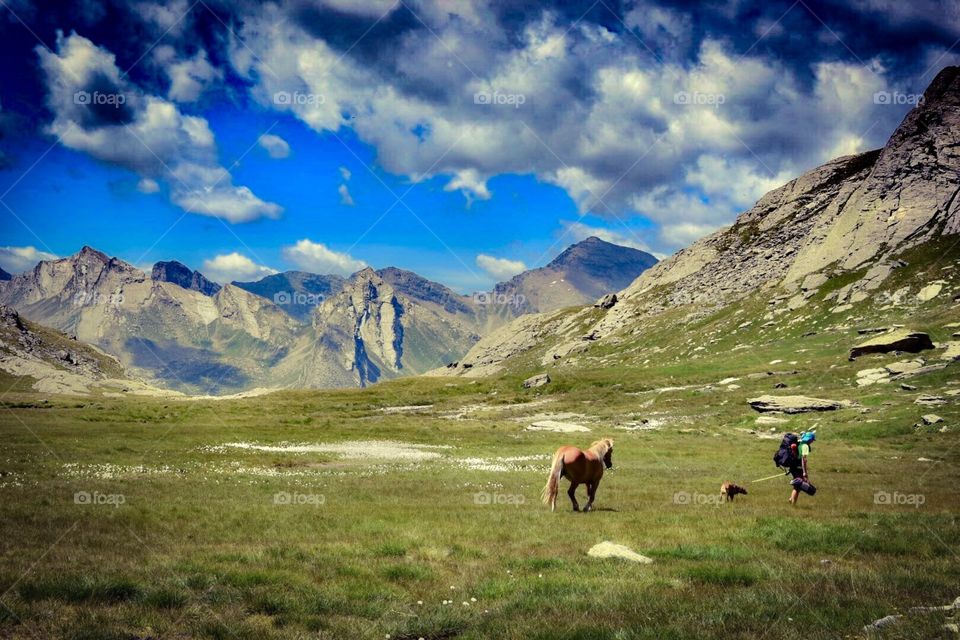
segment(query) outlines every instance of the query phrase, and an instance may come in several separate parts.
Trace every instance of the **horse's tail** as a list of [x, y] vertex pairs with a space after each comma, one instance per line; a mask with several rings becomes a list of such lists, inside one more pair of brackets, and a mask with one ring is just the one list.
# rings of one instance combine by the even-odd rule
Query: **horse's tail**
[[559, 479], [562, 473], [563, 467], [563, 455], [561, 450], [558, 450], [553, 457], [550, 472], [546, 484], [543, 489], [541, 497], [544, 504], [551, 505], [557, 496]]

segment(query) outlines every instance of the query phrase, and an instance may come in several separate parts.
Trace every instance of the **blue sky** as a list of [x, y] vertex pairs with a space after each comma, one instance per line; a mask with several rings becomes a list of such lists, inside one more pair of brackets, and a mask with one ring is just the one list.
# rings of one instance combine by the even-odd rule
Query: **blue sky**
[[841, 2], [491, 2], [484, 0], [285, 0], [277, 3], [97, 2], [46, 3], [8, 2], [0, 26], [0, 50], [13, 64], [0, 71], [0, 264], [10, 271], [26, 270], [39, 258], [69, 255], [86, 243], [140, 266], [175, 258], [223, 282], [291, 268], [347, 274], [362, 266], [407, 268], [464, 292], [485, 288], [523, 268], [541, 266], [574, 241], [593, 235], [665, 255], [726, 224], [768, 190], [833, 157], [880, 147], [938, 70], [959, 60], [953, 48], [960, 36], [960, 11], [954, 3], [922, 0], [909, 4], [872, 0]]

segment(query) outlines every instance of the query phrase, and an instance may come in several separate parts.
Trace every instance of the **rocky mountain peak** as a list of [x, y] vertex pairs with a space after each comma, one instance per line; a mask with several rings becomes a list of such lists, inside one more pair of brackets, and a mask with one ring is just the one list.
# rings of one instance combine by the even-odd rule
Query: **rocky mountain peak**
[[196, 291], [208, 296], [213, 296], [221, 289], [220, 285], [209, 280], [198, 271], [191, 270], [185, 265], [177, 261], [160, 261], [153, 266], [151, 276], [153, 280], [173, 283], [185, 289]]
[[657, 259], [650, 254], [640, 250], [611, 243], [594, 236], [591, 236], [570, 246], [546, 266], [550, 269], [574, 269], [587, 270], [596, 276], [611, 270], [638, 270], [633, 276], [656, 263]]

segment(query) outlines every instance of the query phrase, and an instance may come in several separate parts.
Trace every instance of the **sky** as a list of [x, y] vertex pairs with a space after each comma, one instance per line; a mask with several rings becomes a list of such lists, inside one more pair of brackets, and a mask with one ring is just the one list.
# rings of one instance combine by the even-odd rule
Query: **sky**
[[284, 0], [273, 2], [210, 0], [78, 0], [67, 2], [0, 0], [0, 267], [14, 273], [89, 245], [146, 269], [159, 260], [176, 259], [220, 282], [255, 279], [289, 269], [346, 275], [366, 266], [405, 268], [467, 294], [547, 262], [570, 244], [592, 235], [663, 257], [730, 223], [767, 191], [832, 158], [881, 147], [941, 68], [960, 63], [960, 3], [944, 0], [623, 1], [605, 0]]

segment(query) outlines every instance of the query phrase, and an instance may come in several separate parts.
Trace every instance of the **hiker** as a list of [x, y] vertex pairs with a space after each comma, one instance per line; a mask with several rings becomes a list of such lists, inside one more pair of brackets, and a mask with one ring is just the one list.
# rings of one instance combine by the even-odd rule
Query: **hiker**
[[809, 431], [801, 434], [798, 444], [792, 446], [798, 448], [797, 454], [789, 470], [793, 478], [791, 483], [792, 489], [791, 495], [789, 501], [791, 504], [796, 505], [800, 492], [802, 491], [812, 496], [816, 490], [814, 486], [809, 483], [808, 478], [808, 459], [811, 449], [811, 444], [816, 440], [815, 432]]
[[788, 501], [795, 506], [801, 491], [812, 496], [817, 490], [809, 481], [808, 459], [811, 449], [811, 445], [816, 439], [815, 429], [803, 432], [800, 436], [790, 433], [785, 434], [779, 449], [774, 457], [775, 464], [786, 469], [793, 479], [791, 483], [792, 491]]

